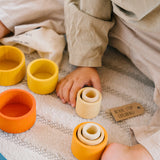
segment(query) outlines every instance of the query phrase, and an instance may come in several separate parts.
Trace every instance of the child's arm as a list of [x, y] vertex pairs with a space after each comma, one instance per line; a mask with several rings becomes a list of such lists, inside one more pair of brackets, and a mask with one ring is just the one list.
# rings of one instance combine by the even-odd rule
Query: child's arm
[[63, 103], [67, 103], [71, 104], [72, 107], [75, 107], [76, 103], [76, 97], [77, 93], [82, 87], [86, 85], [88, 86], [92, 86], [100, 91], [101, 91], [101, 88], [100, 79], [96, 69], [91, 67], [79, 67], [64, 78], [59, 82], [56, 89], [57, 95], [58, 96], [59, 96]]
[[67, 40], [68, 49], [69, 53], [69, 60], [70, 64], [77, 66], [97, 67], [101, 67], [101, 63], [103, 54], [106, 49], [108, 42], [108, 36], [109, 30], [113, 27], [114, 23], [114, 20], [112, 20], [112, 8], [111, 1], [109, 0], [79, 0], [81, 1], [73, 0], [65, 0], [64, 10], [65, 20], [65, 28]]
[[112, 9], [112, 5], [110, 0], [65, 0], [64, 10], [65, 16], [65, 25], [67, 41], [69, 54], [69, 60], [70, 64], [77, 66], [84, 66], [79, 68], [78, 68], [63, 79], [58, 83], [57, 88], [57, 94], [64, 103], [68, 103], [75, 107], [76, 101], [76, 95], [79, 89], [85, 85], [92, 86], [100, 90], [101, 90], [100, 78], [95, 68], [93, 67], [101, 67], [101, 63], [103, 54], [106, 49], [108, 42], [108, 33], [114, 24], [111, 17]]

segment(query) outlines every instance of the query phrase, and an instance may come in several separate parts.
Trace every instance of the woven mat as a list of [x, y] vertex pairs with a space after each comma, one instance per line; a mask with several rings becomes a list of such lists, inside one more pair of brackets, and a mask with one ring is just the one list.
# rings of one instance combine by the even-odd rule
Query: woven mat
[[[20, 88], [29, 91], [35, 97], [37, 105], [37, 116], [35, 125], [29, 130], [23, 133], [17, 134], [9, 134], [0, 130], [0, 152], [9, 160], [45, 160], [49, 159], [54, 160], [75, 160], [75, 159], [71, 152], [71, 145], [72, 133], [74, 129], [79, 123], [87, 121], [93, 121], [99, 123], [107, 130], [109, 137], [109, 143], [114, 142], [122, 143], [128, 145], [132, 145], [136, 143], [135, 139], [130, 127], [139, 126], [147, 124], [156, 110], [156, 106], [153, 101], [153, 95], [154, 87], [153, 83], [138, 70], [136, 68], [127, 58], [114, 49], [109, 47], [106, 52], [103, 58], [103, 67], [98, 69], [101, 79], [103, 94], [102, 105], [100, 113], [97, 117], [91, 120], [83, 119], [77, 116], [75, 109], [67, 104], [63, 104], [54, 92], [54, 93], [47, 95], [41, 95], [35, 94], [28, 89], [26, 76], [22, 82], [16, 85], [7, 87], [0, 86], [0, 92], [4, 91], [11, 88]], [[116, 123], [110, 113], [109, 109], [115, 107], [135, 102], [142, 103], [146, 111], [143, 115], [125, 120], [121, 122]], [[65, 53], [60, 67], [59, 80], [75, 68], [68, 63], [68, 54], [66, 51]], [[26, 65], [31, 61], [39, 57], [37, 53], [33, 53], [29, 55], [26, 53]]]

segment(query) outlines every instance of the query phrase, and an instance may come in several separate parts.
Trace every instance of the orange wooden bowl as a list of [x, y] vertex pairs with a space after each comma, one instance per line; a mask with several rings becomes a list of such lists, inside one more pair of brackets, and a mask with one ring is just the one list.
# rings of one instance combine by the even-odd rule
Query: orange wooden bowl
[[[106, 130], [99, 124], [95, 122], [84, 122], [75, 127], [75, 128], [73, 132], [71, 148], [71, 150], [74, 156], [79, 160], [99, 160], [107, 144], [108, 140], [108, 134]], [[86, 124], [89, 123], [93, 123], [99, 126], [104, 132], [104, 137], [103, 141], [99, 144], [95, 145], [87, 145], [80, 141], [77, 136], [77, 132], [80, 127], [81, 126]]]
[[11, 133], [20, 133], [25, 131], [31, 128], [35, 122], [36, 118], [36, 102], [34, 97], [28, 92], [24, 90], [18, 89], [10, 89], [5, 91], [0, 94], [0, 129], [1, 129], [6, 132]]

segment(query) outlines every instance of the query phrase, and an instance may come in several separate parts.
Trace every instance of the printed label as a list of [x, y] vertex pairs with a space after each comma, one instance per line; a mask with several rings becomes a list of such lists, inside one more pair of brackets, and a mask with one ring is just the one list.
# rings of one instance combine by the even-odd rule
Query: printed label
[[138, 103], [131, 103], [133, 104], [128, 104], [123, 106], [117, 107], [110, 109], [112, 115], [117, 122], [120, 121], [130, 118], [140, 115], [144, 113], [144, 109], [142, 105]]

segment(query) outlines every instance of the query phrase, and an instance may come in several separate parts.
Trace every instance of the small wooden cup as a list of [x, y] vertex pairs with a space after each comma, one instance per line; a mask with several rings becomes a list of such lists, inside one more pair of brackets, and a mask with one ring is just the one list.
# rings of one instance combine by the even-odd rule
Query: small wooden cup
[[21, 81], [24, 78], [26, 70], [25, 63], [25, 57], [23, 53], [20, 49], [17, 48], [12, 46], [0, 46], [0, 85], [3, 86], [7, 86], [14, 85]]
[[0, 94], [0, 129], [1, 129], [6, 132], [11, 133], [20, 133], [25, 131], [31, 128], [35, 122], [36, 118], [36, 102], [34, 97], [28, 92], [24, 90], [18, 89], [10, 89], [5, 91]]
[[[104, 150], [107, 145], [108, 137], [108, 135], [106, 131], [100, 124], [93, 122], [84, 122], [75, 127], [74, 131], [73, 132], [71, 148], [71, 150], [74, 156], [79, 160], [99, 160]], [[93, 123], [97, 125], [103, 130], [104, 136], [103, 140], [98, 144], [96, 145], [88, 145], [84, 143], [78, 138], [78, 134], [82, 134], [77, 132], [81, 129], [82, 126], [87, 124], [88, 123]], [[92, 140], [90, 140], [91, 142], [92, 144]], [[100, 137], [101, 139], [101, 136]]]
[[47, 59], [41, 58], [33, 61], [28, 65], [27, 70], [27, 81], [29, 89], [34, 92], [38, 94], [48, 94], [54, 91], [56, 87], [58, 79], [58, 66], [52, 61]]

